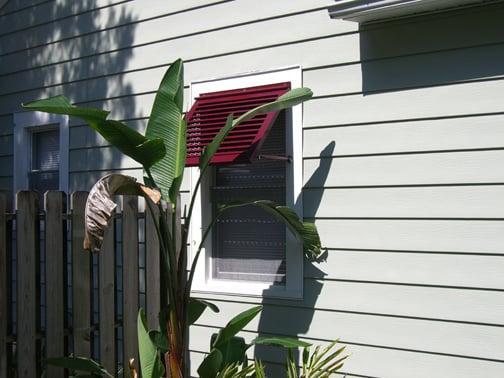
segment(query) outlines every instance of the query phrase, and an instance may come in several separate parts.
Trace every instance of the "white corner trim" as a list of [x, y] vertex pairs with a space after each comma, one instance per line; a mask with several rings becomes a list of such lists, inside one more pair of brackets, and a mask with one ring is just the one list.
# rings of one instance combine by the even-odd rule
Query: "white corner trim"
[[[303, 295], [303, 258], [302, 247], [291, 233], [287, 230], [287, 259], [286, 263], [287, 277], [285, 286], [275, 286], [265, 283], [246, 281], [218, 280], [212, 278], [211, 259], [211, 240], [205, 244], [197, 265], [193, 285], [193, 291], [200, 293], [217, 293], [227, 295], [260, 296], [296, 299], [301, 299]], [[271, 70], [234, 75], [230, 77], [195, 81], [190, 84], [190, 106], [201, 93], [218, 91], [284, 82], [290, 82], [292, 88], [302, 87], [302, 70], [299, 65]], [[294, 209], [302, 220], [302, 187], [303, 183], [302, 154], [303, 128], [302, 103], [288, 111], [287, 122], [287, 154], [292, 157], [291, 169], [287, 170], [286, 200], [288, 205]], [[200, 243], [204, 229], [211, 219], [209, 219], [208, 178], [203, 178], [201, 187], [196, 198], [189, 233], [190, 246], [189, 251], [192, 260]], [[199, 168], [193, 167], [190, 171], [190, 184], [192, 193], [200, 174]]]
[[49, 128], [55, 126], [59, 128], [60, 159], [59, 168], [59, 190], [68, 193], [69, 148], [69, 117], [65, 115], [57, 115], [40, 112], [22, 112], [20, 113], [14, 113], [14, 178], [14, 193], [20, 190], [28, 189], [28, 173], [30, 169], [31, 137], [30, 133], [39, 128]]

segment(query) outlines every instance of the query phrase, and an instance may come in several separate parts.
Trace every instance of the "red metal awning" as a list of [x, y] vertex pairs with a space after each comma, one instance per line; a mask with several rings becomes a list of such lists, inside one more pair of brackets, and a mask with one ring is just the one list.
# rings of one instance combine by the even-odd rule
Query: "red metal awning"
[[[281, 83], [200, 94], [196, 99], [192, 107], [186, 116], [187, 124], [187, 153], [186, 166], [198, 166], [200, 155], [204, 147], [211, 142], [220, 129], [224, 126], [228, 115], [232, 113], [235, 118], [256, 107], [275, 100], [290, 90], [290, 82]], [[248, 162], [256, 156], [279, 112], [271, 112], [266, 114], [261, 114], [239, 125], [229, 133], [211, 160], [211, 164], [227, 164]]]

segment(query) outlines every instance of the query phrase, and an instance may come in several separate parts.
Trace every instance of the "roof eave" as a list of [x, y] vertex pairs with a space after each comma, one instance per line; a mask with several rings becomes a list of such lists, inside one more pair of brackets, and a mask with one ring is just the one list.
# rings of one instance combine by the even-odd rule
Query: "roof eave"
[[479, 5], [486, 2], [497, 2], [503, 0], [405, 0], [339, 0], [337, 4], [329, 8], [330, 17], [336, 19], [342, 19], [362, 23], [398, 18], [415, 16], [416, 15], [444, 11], [449, 10], [454, 8]]

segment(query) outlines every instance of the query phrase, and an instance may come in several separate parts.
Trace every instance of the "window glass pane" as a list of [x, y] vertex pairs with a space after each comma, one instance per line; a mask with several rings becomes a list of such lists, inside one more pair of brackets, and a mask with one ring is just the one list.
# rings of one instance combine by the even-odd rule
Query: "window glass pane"
[[50, 130], [46, 131], [33, 133], [32, 142], [32, 170], [59, 170], [59, 134], [58, 130]]
[[32, 167], [29, 176], [29, 185], [30, 189], [38, 191], [40, 196], [48, 190], [59, 190], [59, 161], [60, 157], [59, 144], [59, 130], [46, 130], [48, 131], [34, 132], [32, 135], [32, 147], [31, 156]]
[[[285, 283], [285, 259], [286, 229], [284, 224], [258, 207], [248, 206], [229, 210], [220, 217], [213, 230], [213, 278], [224, 279], [258, 281], [272, 283]], [[241, 200], [255, 200], [262, 199], [271, 200], [281, 204], [285, 204], [285, 187], [286, 161], [260, 160], [248, 164], [216, 166], [215, 184], [211, 190], [211, 197], [214, 208], [220, 204]], [[261, 154], [285, 156], [285, 129], [283, 117], [279, 117], [261, 149]]]

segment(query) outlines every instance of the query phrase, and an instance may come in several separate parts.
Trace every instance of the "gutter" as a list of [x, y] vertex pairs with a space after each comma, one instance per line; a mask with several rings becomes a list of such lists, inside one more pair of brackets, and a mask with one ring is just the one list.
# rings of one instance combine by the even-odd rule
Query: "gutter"
[[502, 2], [502, 0], [340, 0], [336, 0], [337, 4], [329, 8], [329, 14], [331, 18], [347, 20], [361, 23], [384, 20], [395, 18], [409, 17], [421, 14], [432, 13], [450, 10], [457, 8], [479, 5], [486, 3], [493, 3]]

